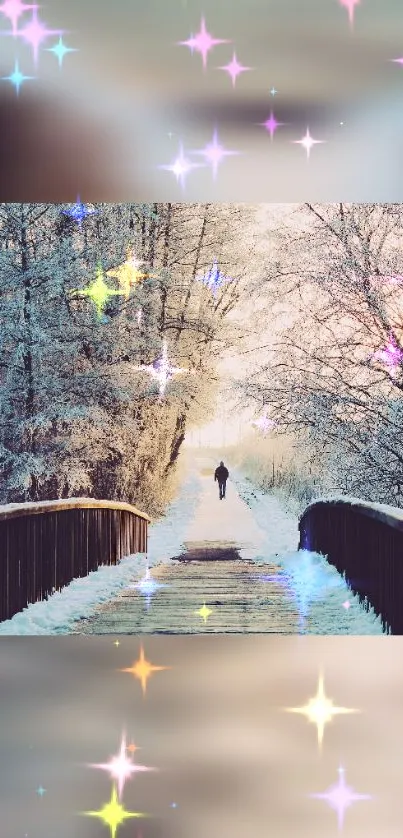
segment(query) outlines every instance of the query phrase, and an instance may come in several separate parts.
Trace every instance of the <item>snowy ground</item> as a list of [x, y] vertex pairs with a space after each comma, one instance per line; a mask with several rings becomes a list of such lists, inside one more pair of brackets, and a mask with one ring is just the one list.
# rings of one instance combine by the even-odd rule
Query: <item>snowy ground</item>
[[[150, 528], [148, 563], [151, 567], [183, 552], [186, 542], [218, 541], [235, 543], [240, 549], [241, 557], [263, 563], [273, 561], [283, 566], [287, 582], [284, 592], [293, 597], [301, 617], [300, 633], [317, 634], [383, 634], [381, 623], [372, 611], [367, 612], [352, 593], [340, 575], [322, 556], [305, 551], [298, 552], [298, 522], [296, 516], [285, 510], [275, 496], [263, 494], [239, 473], [232, 470], [225, 501], [218, 501], [218, 489], [210, 474], [203, 475], [203, 471], [212, 468], [214, 462], [200, 458], [192, 461], [177, 498], [168, 510], [166, 516]], [[143, 576], [145, 567], [144, 554], [126, 557], [115, 567], [102, 566], [84, 578], [75, 580], [43, 602], [32, 604], [11, 619], [0, 624], [0, 635], [69, 634], [75, 620], [90, 616], [97, 605], [110, 599]]]

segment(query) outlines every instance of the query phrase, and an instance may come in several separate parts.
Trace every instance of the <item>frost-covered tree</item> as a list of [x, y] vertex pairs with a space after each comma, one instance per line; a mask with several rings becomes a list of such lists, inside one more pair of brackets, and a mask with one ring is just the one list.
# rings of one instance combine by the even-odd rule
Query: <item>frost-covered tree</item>
[[[225, 206], [213, 209], [210, 205], [179, 205], [97, 204], [96, 212], [79, 225], [67, 216], [67, 205], [4, 204], [0, 206], [1, 413], [0, 418], [2, 501], [31, 500], [85, 493], [103, 497], [124, 498], [152, 511], [161, 507], [165, 484], [178, 456], [187, 424], [205, 420], [214, 403], [216, 355], [234, 339], [234, 328], [226, 323], [242, 292], [247, 259], [239, 244], [239, 228], [247, 213]], [[166, 340], [170, 363], [190, 372], [170, 381], [164, 399], [150, 376], [141, 370], [159, 360]], [[229, 259], [232, 281], [214, 296], [200, 281], [200, 276], [214, 258]], [[122, 284], [122, 267], [136, 253], [139, 277], [131, 286]]]
[[277, 422], [278, 429], [293, 433], [297, 444], [305, 447], [308, 461], [320, 460], [323, 471], [323, 484], [326, 489], [358, 494], [368, 499], [401, 504], [403, 500], [403, 439], [402, 435], [403, 349], [403, 264], [402, 260], [403, 212], [401, 205], [307, 205], [299, 208], [293, 227], [279, 231], [270, 264], [257, 292], [266, 302], [266, 313], [280, 303], [288, 314], [274, 344], [267, 349], [266, 363], [253, 371], [241, 388], [257, 406], [267, 405]]

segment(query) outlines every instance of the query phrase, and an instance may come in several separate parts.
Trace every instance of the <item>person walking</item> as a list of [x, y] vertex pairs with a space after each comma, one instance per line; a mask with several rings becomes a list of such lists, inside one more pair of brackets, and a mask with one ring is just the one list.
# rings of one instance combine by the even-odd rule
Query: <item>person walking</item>
[[226, 490], [226, 483], [229, 476], [229, 473], [222, 460], [217, 468], [216, 467], [214, 478], [215, 481], [218, 481], [219, 489], [219, 498], [221, 499], [225, 498]]

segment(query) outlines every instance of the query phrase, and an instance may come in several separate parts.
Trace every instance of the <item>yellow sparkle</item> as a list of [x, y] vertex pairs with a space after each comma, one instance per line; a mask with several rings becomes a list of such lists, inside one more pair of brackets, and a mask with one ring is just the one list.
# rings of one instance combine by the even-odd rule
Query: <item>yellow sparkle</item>
[[124, 822], [127, 818], [144, 818], [148, 817], [145, 813], [139, 813], [127, 812], [119, 802], [116, 787], [113, 785], [111, 799], [108, 803], [104, 805], [102, 809], [98, 811], [89, 811], [84, 813], [84, 815], [100, 818], [105, 825], [109, 826], [111, 838], [115, 838], [118, 826]]
[[359, 710], [334, 706], [332, 700], [326, 697], [324, 690], [324, 680], [323, 675], [319, 675], [317, 695], [311, 698], [305, 706], [297, 708], [285, 708], [286, 712], [299, 713], [306, 716], [308, 720], [317, 725], [318, 741], [319, 748], [322, 745], [325, 725], [333, 720], [333, 716], [338, 715], [360, 712]]
[[114, 641], [114, 644], [117, 648], [120, 644], [119, 640], [115, 640], [117, 641]]
[[129, 297], [132, 286], [139, 282], [140, 280], [149, 276], [155, 276], [154, 274], [144, 273], [139, 270], [141, 263], [129, 250], [127, 253], [127, 261], [118, 267], [107, 271], [107, 276], [113, 277], [117, 279], [124, 295]]
[[169, 669], [172, 667], [162, 666], [155, 666], [145, 659], [143, 645], [140, 648], [140, 658], [134, 663], [132, 667], [119, 670], [123, 672], [131, 673], [140, 680], [144, 696], [145, 695], [148, 678], [155, 672]]
[[96, 269], [96, 279], [85, 289], [72, 291], [75, 295], [87, 297], [92, 300], [92, 301], [96, 307], [98, 317], [102, 316], [104, 308], [108, 301], [109, 297], [118, 295], [122, 296], [124, 292], [109, 288], [105, 282], [103, 269], [99, 264]]
[[207, 618], [213, 613], [211, 609], [208, 608], [204, 602], [202, 607], [197, 611], [194, 613], [203, 618], [203, 619], [205, 623], [207, 622]]

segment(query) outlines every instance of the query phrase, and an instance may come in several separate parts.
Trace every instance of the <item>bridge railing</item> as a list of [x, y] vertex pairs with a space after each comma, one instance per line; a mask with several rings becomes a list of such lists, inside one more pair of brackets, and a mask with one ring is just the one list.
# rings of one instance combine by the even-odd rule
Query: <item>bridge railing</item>
[[126, 555], [147, 552], [147, 545], [149, 517], [132, 506], [125, 503], [84, 498], [60, 500], [0, 506], [0, 621], [9, 619], [29, 604], [42, 600], [55, 591], [70, 583], [74, 578], [83, 577], [103, 564], [114, 565]]
[[366, 600], [381, 618], [384, 627], [389, 629], [393, 634], [403, 634], [403, 510], [386, 505], [369, 503], [353, 498], [343, 498], [318, 500], [308, 506], [299, 520], [300, 539], [299, 548], [318, 552], [326, 556], [331, 564], [341, 573], [362, 602]]

